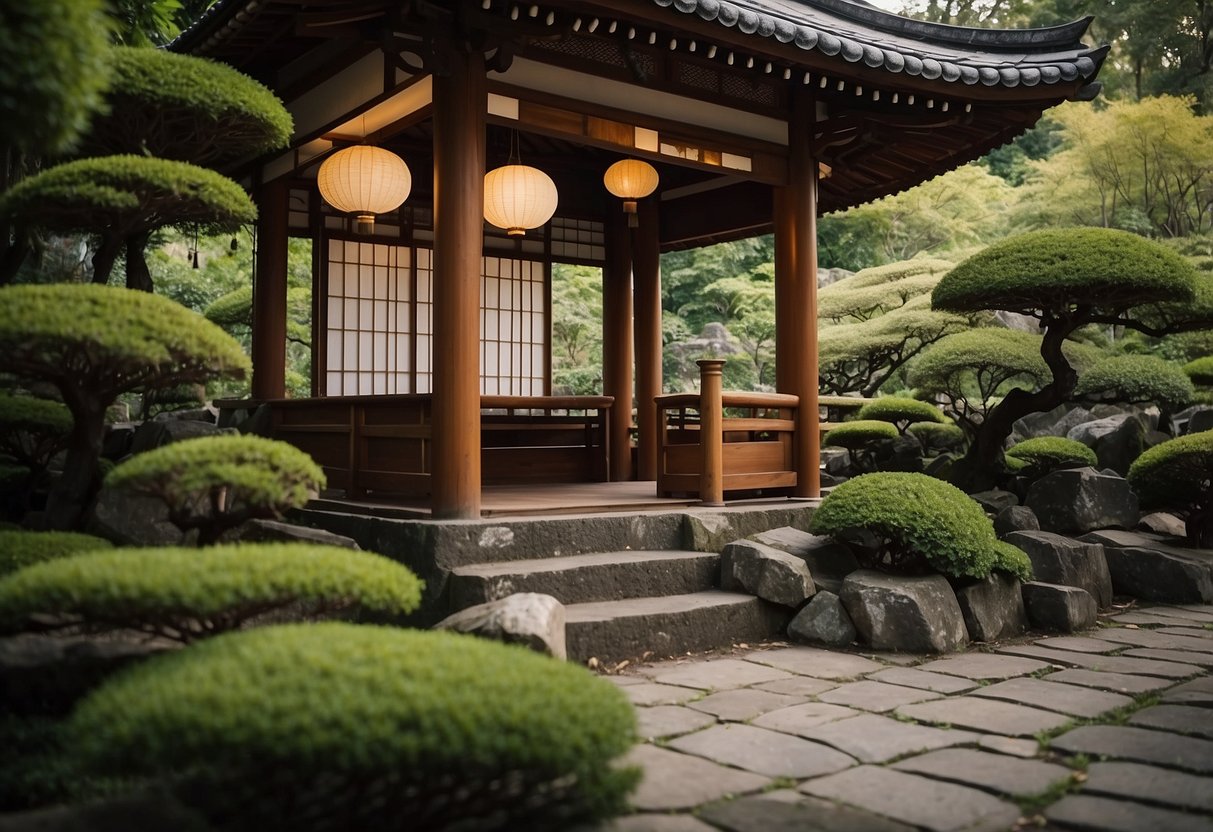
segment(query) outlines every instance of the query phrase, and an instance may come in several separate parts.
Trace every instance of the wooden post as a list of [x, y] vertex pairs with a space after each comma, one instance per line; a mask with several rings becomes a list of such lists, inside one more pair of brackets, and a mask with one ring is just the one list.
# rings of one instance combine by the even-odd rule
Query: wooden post
[[699, 491], [702, 505], [711, 506], [723, 506], [723, 410], [722, 399], [723, 387], [722, 372], [725, 361], [720, 359], [701, 359], [697, 361], [700, 370], [700, 391], [699, 398], [701, 466]]
[[625, 216], [621, 210], [615, 210], [608, 215], [606, 226], [606, 262], [603, 271], [603, 379], [604, 395], [615, 397], [609, 420], [609, 480], [614, 481], [628, 481], [632, 479], [632, 464], [630, 431], [633, 403], [633, 361], [632, 274], [630, 240]]
[[637, 480], [655, 480], [657, 475], [656, 398], [662, 391], [662, 354], [663, 350], [658, 207], [655, 196], [638, 202], [639, 225], [634, 231], [632, 255], [635, 304], [636, 402], [638, 431], [638, 463]]
[[803, 312], [797, 305], [794, 283], [796, 228], [796, 218], [791, 208], [791, 202], [787, 187], [774, 187], [773, 191], [774, 201], [773, 208], [775, 255], [775, 311], [776, 391], [783, 393], [795, 393], [795, 386], [801, 360], [798, 324]]
[[280, 179], [260, 187], [257, 196], [258, 213], [257, 228], [256, 273], [253, 304], [252, 355], [253, 373], [251, 383], [251, 394], [254, 399], [276, 399], [285, 397], [287, 311], [288, 189], [286, 180]]
[[433, 454], [431, 508], [434, 518], [478, 518], [481, 504], [479, 323], [479, 297], [483, 234], [483, 179], [485, 172], [486, 75], [483, 55], [455, 47], [447, 49], [445, 71], [433, 75], [434, 231]]
[[820, 497], [820, 455], [817, 324], [817, 163], [811, 152], [816, 114], [816, 104], [810, 90], [798, 87], [793, 91], [793, 103], [789, 124], [789, 183], [786, 196], [791, 246], [792, 267], [790, 285], [785, 294], [799, 323], [794, 327], [795, 344], [790, 349], [799, 359], [786, 378], [791, 391], [799, 396], [796, 453], [797, 486], [794, 494], [801, 497]]

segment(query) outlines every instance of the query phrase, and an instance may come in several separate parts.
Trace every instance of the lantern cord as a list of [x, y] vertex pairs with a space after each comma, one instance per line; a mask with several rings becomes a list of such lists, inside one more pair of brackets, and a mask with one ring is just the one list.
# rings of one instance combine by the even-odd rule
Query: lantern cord
[[511, 134], [509, 156], [507, 163], [509, 165], [521, 165], [519, 149], [519, 144], [518, 133], [516, 129], [511, 129]]

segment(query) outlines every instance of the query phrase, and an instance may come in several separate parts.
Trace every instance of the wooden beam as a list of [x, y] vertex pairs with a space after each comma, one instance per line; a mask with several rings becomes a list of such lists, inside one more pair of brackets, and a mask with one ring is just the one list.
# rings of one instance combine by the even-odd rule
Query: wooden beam
[[662, 393], [662, 314], [661, 301], [659, 212], [656, 198], [651, 197], [638, 201], [639, 225], [634, 230], [632, 254], [635, 301], [636, 404], [638, 432], [638, 455], [637, 478], [643, 480], [656, 480], [658, 460], [656, 397]]
[[633, 476], [630, 431], [633, 403], [633, 315], [631, 243], [625, 216], [620, 208], [607, 216], [605, 232], [606, 262], [603, 272], [603, 383], [605, 395], [614, 397], [609, 429], [609, 478], [613, 481], [631, 480]]
[[810, 151], [815, 129], [816, 104], [811, 93], [803, 88], [794, 93], [789, 122], [789, 185], [786, 192], [785, 222], [789, 222], [793, 260], [789, 284], [785, 290], [784, 299], [790, 302], [798, 321], [794, 329], [792, 352], [799, 359], [785, 380], [799, 398], [795, 469], [797, 473], [796, 496], [820, 497], [820, 447], [818, 401], [817, 286], [817, 214], [818, 164]]
[[271, 399], [284, 398], [286, 394], [285, 375], [286, 370], [288, 211], [289, 186], [284, 178], [260, 187], [258, 194], [257, 246], [253, 304], [252, 356], [253, 370], [251, 393], [254, 399]]

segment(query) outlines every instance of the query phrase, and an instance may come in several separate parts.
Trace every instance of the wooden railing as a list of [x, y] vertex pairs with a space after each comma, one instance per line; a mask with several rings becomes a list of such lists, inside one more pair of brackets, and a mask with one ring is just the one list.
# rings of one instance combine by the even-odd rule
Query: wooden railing
[[[429, 496], [432, 467], [432, 398], [427, 394], [284, 400], [270, 401], [272, 435], [305, 450], [324, 468], [330, 487], [344, 489], [348, 497], [361, 497], [372, 491], [419, 497]], [[481, 396], [481, 482], [499, 485], [537, 483], [603, 481], [607, 479], [608, 422], [612, 397], [533, 397]]]

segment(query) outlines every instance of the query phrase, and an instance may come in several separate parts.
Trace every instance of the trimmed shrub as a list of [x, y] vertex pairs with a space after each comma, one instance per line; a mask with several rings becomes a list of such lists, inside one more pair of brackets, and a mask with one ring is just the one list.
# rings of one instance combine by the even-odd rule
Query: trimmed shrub
[[999, 539], [995, 544], [996, 556], [993, 569], [1010, 575], [1021, 581], [1029, 581], [1033, 579], [1034, 573], [1032, 563], [1027, 553], [1015, 546]]
[[275, 627], [224, 636], [175, 654], [156, 657], [102, 686], [79, 706], [66, 729], [78, 758], [88, 770], [157, 778], [172, 771], [180, 796], [227, 830], [327, 829], [428, 830], [564, 829], [626, 810], [626, 796], [638, 779], [638, 771], [613, 765], [634, 743], [634, 712], [620, 690], [580, 668], [519, 648], [455, 634], [329, 623]]
[[850, 286], [844, 281], [823, 288], [818, 297], [818, 313], [820, 318], [839, 321], [850, 318], [861, 321], [889, 312], [900, 307], [912, 298], [929, 294], [940, 279], [940, 274], [920, 273], [893, 281], [858, 287]]
[[925, 452], [950, 450], [963, 446], [965, 439], [964, 431], [952, 423], [917, 422], [909, 426], [908, 433], [918, 439], [922, 445]]
[[175, 442], [138, 455], [119, 464], [105, 479], [105, 485], [160, 499], [168, 506], [170, 521], [183, 531], [198, 530], [200, 546], [215, 542], [225, 532], [252, 518], [281, 518], [289, 509], [301, 507], [326, 484], [324, 473], [309, 455], [287, 443], [251, 435], [209, 436]]
[[878, 399], [863, 406], [857, 415], [860, 420], [877, 420], [894, 424], [903, 436], [910, 424], [926, 422], [946, 423], [947, 419], [937, 407], [929, 403], [913, 399], [891, 396]]
[[1123, 355], [1103, 359], [1080, 375], [1073, 393], [1080, 398], [1096, 402], [1109, 401], [1131, 404], [1155, 403], [1164, 411], [1174, 411], [1187, 405], [1195, 394], [1193, 383], [1181, 368], [1172, 362], [1148, 355]]
[[67, 447], [73, 424], [71, 413], [65, 405], [59, 402], [27, 396], [0, 394], [0, 459], [6, 458], [26, 472], [19, 480], [10, 484], [0, 484], [0, 492], [17, 491], [18, 502], [28, 509], [33, 491], [40, 485], [52, 458]]
[[896, 439], [899, 435], [895, 426], [887, 422], [872, 420], [857, 420], [841, 424], [827, 432], [822, 441], [823, 446], [843, 447], [849, 451], [852, 462], [860, 471], [870, 471], [875, 469], [876, 446], [882, 442]]
[[357, 611], [396, 617], [413, 611], [419, 605], [422, 583], [411, 571], [390, 559], [370, 553], [314, 544], [238, 544], [207, 548], [125, 548], [78, 554], [29, 566], [0, 580], [0, 631], [50, 630], [73, 625], [91, 631], [137, 629], [186, 643], [240, 627], [265, 614], [294, 608], [312, 616]]
[[866, 565], [889, 572], [915, 574], [934, 570], [954, 578], [984, 578], [1002, 558], [993, 526], [977, 502], [952, 485], [923, 474], [892, 472], [867, 474], [840, 484], [829, 493], [811, 519], [810, 531], [858, 545], [861, 552], [874, 552]]
[[1182, 367], [1183, 371], [1194, 384], [1204, 386], [1213, 386], [1213, 356], [1205, 356], [1207, 357], [1198, 358], [1189, 362]]
[[0, 530], [0, 576], [6, 575], [33, 564], [90, 551], [113, 548], [108, 540], [90, 535], [70, 532], [49, 532], [22, 530]]
[[1058, 468], [1090, 465], [1095, 467], [1099, 462], [1093, 450], [1081, 442], [1063, 437], [1049, 436], [1043, 436], [1027, 439], [1018, 443], [1005, 453], [1009, 463], [1021, 463], [1012, 468], [1034, 479]]
[[1186, 520], [1187, 541], [1192, 545], [1201, 548], [1213, 547], [1213, 431], [1205, 431], [1172, 439], [1147, 450], [1131, 464], [1126, 478], [1138, 496], [1142, 510], [1164, 510], [1176, 512]]
[[832, 285], [843, 285], [849, 288], [860, 288], [873, 285], [891, 282], [918, 275], [927, 274], [941, 275], [951, 270], [956, 265], [952, 262], [938, 259], [912, 259], [863, 269], [848, 277]]

